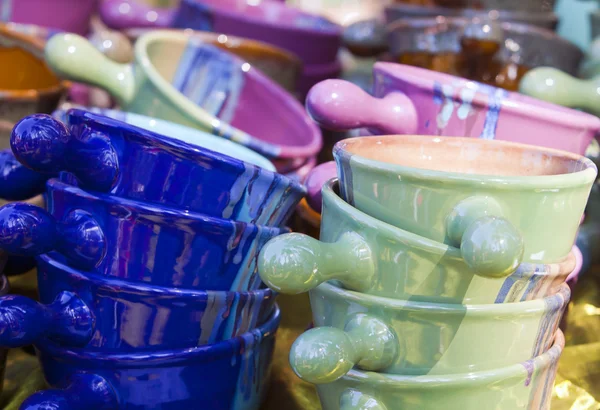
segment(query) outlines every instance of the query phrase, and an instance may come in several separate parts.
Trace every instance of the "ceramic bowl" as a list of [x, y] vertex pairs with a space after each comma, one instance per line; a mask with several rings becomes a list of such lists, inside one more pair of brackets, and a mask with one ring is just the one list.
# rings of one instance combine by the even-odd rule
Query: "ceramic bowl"
[[[33, 169], [42, 172], [68, 171], [77, 178], [83, 189], [109, 193], [120, 197], [162, 205], [223, 218], [270, 226], [283, 225], [306, 191], [302, 185], [284, 176], [240, 160], [185, 141], [182, 133], [177, 140], [113, 119], [81, 110], [69, 110], [67, 125], [49, 116], [37, 115], [23, 118], [14, 129], [11, 143], [13, 151], [20, 162]], [[232, 153], [225, 144], [218, 144]], [[145, 172], [139, 172], [141, 166]]]
[[365, 19], [376, 18], [383, 14], [384, 7], [392, 2], [389, 0], [337, 0], [324, 2], [320, 0], [288, 0], [288, 4], [309, 13], [321, 15], [342, 26], [347, 26], [361, 20]]
[[154, 28], [169, 27], [179, 4], [179, 0], [104, 0], [100, 2], [98, 11], [103, 23], [110, 28], [118, 30], [122, 30], [130, 28], [144, 28], [142, 27]]
[[[6, 362], [8, 353], [8, 349], [0, 349], [0, 393], [2, 392], [2, 388], [3, 384], [5, 371], [6, 367]], [[8, 293], [10, 289], [9, 280], [4, 276], [0, 274], [0, 297], [2, 297]]]
[[330, 383], [342, 377], [356, 365], [359, 369], [384, 373], [410, 375], [447, 375], [489, 370], [532, 359], [548, 350], [570, 297], [569, 287], [564, 283], [559, 292], [544, 299], [515, 303], [484, 305], [434, 304], [377, 297], [345, 290], [325, 282], [310, 293], [311, 304], [315, 328], [306, 332], [295, 341], [290, 352], [290, 364], [297, 375], [306, 381], [317, 384]]
[[0, 298], [0, 306], [2, 326], [0, 333], [0, 346], [12, 347], [23, 346], [49, 339], [68, 347], [78, 347], [126, 353], [131, 351], [190, 348], [217, 342], [235, 337], [252, 330], [269, 316], [274, 300], [274, 293], [267, 289], [245, 292], [203, 291], [173, 289], [103, 277], [76, 270], [66, 265], [64, 258], [54, 252], [38, 258], [39, 303], [22, 296], [11, 295]]
[[295, 54], [307, 65], [331, 63], [336, 60], [338, 51], [341, 45], [341, 27], [322, 17], [304, 12], [281, 3], [271, 1], [203, 0], [182, 0], [181, 5], [173, 21], [173, 26], [179, 28], [187, 28], [233, 35], [262, 41], [278, 46]]
[[0, 208], [0, 248], [11, 254], [34, 256], [55, 250], [64, 255], [70, 265], [92, 273], [160, 286], [190, 289], [203, 289], [229, 291], [241, 291], [257, 289], [261, 285], [256, 266], [259, 251], [268, 240], [289, 230], [243, 223], [170, 208], [150, 206], [144, 203], [101, 194], [95, 195], [52, 178], [47, 185], [46, 204], [48, 212], [34, 205], [15, 203]]
[[[393, 59], [398, 62], [408, 61], [413, 55], [427, 53], [438, 56], [439, 64], [435, 66], [437, 70], [479, 81], [487, 80], [490, 84], [516, 91], [519, 79], [526, 70], [541, 66], [551, 66], [573, 74], [577, 73], [580, 64], [584, 56], [580, 48], [549, 30], [533, 26], [511, 22], [495, 23], [484, 20], [478, 24], [466, 18], [447, 18], [432, 17], [419, 19], [411, 18], [399, 19], [387, 27], [389, 51]], [[476, 37], [484, 41], [492, 42], [497, 48], [492, 48], [491, 54], [484, 48], [491, 45], [482, 44], [480, 49], [472, 50], [473, 45], [467, 43], [461, 44], [462, 40]], [[436, 62], [421, 58], [426, 65], [416, 64], [426, 69]], [[445, 64], [441, 60], [445, 54], [453, 57], [447, 58]], [[473, 65], [482, 65], [474, 70]], [[517, 76], [510, 73], [517, 70]], [[493, 29], [485, 32], [486, 27]]]
[[63, 390], [50, 390], [36, 393], [22, 404], [21, 410], [33, 410], [45, 406], [60, 408], [64, 405], [73, 410], [101, 409], [126, 410], [157, 408], [165, 410], [197, 410], [199, 403], [212, 410], [258, 410], [269, 385], [271, 362], [280, 315], [279, 310], [275, 309], [270, 318], [258, 328], [233, 339], [192, 349], [160, 351], [144, 353], [104, 354], [89, 350], [69, 349], [48, 342], [38, 345], [38, 352], [45, 376], [49, 384]]
[[[454, 8], [416, 5], [397, 2], [385, 8], [385, 13], [386, 21], [390, 23], [402, 18], [410, 18], [433, 17], [441, 16], [448, 17], [465, 17], [470, 19], [491, 17], [500, 21], [526, 24], [554, 30], [558, 23], [558, 16], [552, 12], [552, 7], [543, 11], [521, 10], [508, 10], [503, 7], [493, 10], [485, 10], [474, 8]], [[533, 2], [522, 2], [515, 0], [521, 3], [533, 4]]]
[[331, 384], [318, 385], [317, 389], [323, 410], [354, 410], [363, 409], [382, 410], [394, 408], [408, 408], [412, 406], [421, 410], [437, 410], [442, 408], [472, 410], [491, 408], [498, 410], [536, 409], [545, 410], [549, 409], [558, 362], [565, 344], [564, 335], [558, 330], [552, 348], [534, 359], [492, 370], [453, 375], [436, 376], [432, 375], [410, 376], [385, 375], [355, 370], [350, 371], [347, 376]]
[[600, 86], [600, 74], [588, 79], [579, 79], [557, 69], [549, 67], [539, 67], [529, 72], [521, 79], [519, 91], [524, 94], [541, 100], [571, 108], [581, 109], [595, 115], [600, 116], [600, 97], [596, 89]]
[[430, 136], [383, 136], [351, 138], [340, 142], [334, 147], [341, 195], [349, 204], [378, 219], [421, 236], [458, 247], [467, 263], [479, 273], [498, 274], [512, 272], [514, 261], [553, 263], [565, 257], [571, 250], [597, 171], [595, 164], [585, 157], [567, 152], [503, 141], [455, 137], [449, 138]]
[[96, 10], [98, 0], [54, 0], [50, 1], [46, 0], [3, 0], [0, 4], [0, 14], [2, 17], [1, 21], [10, 21], [16, 23], [32, 24], [74, 33], [85, 35], [89, 33], [91, 17]]
[[306, 201], [304, 198], [297, 207], [290, 226], [293, 232], [305, 234], [315, 239], [319, 239], [321, 222], [321, 215], [313, 210]]
[[0, 149], [9, 147], [9, 139], [11, 130], [15, 123], [24, 116], [38, 112], [51, 113], [65, 96], [69, 88], [69, 83], [58, 79], [50, 70], [44, 61], [43, 54], [44, 45], [42, 40], [12, 30], [6, 26], [0, 24], [0, 66], [2, 70], [0, 85]]
[[461, 256], [460, 250], [397, 228], [380, 221], [361, 212], [343, 201], [337, 194], [337, 182], [332, 181], [323, 187], [323, 212], [321, 218], [321, 242], [296, 233], [275, 238], [265, 245], [259, 256], [259, 272], [263, 281], [274, 290], [283, 293], [299, 293], [309, 291], [325, 281], [335, 280], [348, 289], [373, 295], [412, 301], [457, 304], [479, 304], [510, 303], [544, 298], [557, 292], [575, 267], [575, 258], [573, 254], [555, 264], [538, 264], [522, 263], [505, 280], [477, 274]]
[[590, 115], [493, 87], [446, 74], [411, 66], [381, 62], [374, 65], [374, 98], [353, 84], [339, 80], [327, 80], [313, 87], [307, 99], [307, 108], [312, 117], [324, 128], [340, 131], [367, 127], [374, 134], [412, 134], [458, 136], [511, 141], [569, 151], [583, 155], [600, 128], [600, 119]]
[[296, 159], [300, 157], [307, 158], [318, 153], [322, 144], [322, 139], [319, 129], [308, 117], [300, 103], [284, 90], [246, 62], [223, 50], [207, 43], [192, 32], [178, 32], [159, 30], [145, 34], [135, 43], [135, 61], [130, 65], [117, 64], [104, 56], [83, 38], [71, 34], [53, 36], [46, 46], [46, 58], [53, 70], [63, 76], [106, 89], [115, 97], [123, 110], [159, 118], [202, 129], [244, 145], [270, 158]]
[[[205, 41], [205, 42], [216, 46], [234, 54], [260, 71], [272, 80], [288, 91], [292, 93], [296, 91], [298, 80], [303, 66], [301, 60], [291, 52], [262, 42], [234, 36], [208, 32], [195, 31], [194, 36]], [[133, 44], [138, 38], [147, 33], [150, 29], [129, 29], [125, 33]], [[133, 52], [130, 60], [133, 61]]]

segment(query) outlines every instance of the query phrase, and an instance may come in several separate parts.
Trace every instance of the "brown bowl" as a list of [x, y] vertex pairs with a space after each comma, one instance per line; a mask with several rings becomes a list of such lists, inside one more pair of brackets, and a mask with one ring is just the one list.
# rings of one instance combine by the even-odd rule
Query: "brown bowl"
[[25, 116], [35, 113], [52, 113], [67, 93], [70, 85], [68, 81], [62, 81], [49, 69], [44, 60], [44, 40], [16, 32], [4, 25], [0, 25], [0, 148], [7, 148], [9, 144], [10, 133], [12, 129], [12, 125]]

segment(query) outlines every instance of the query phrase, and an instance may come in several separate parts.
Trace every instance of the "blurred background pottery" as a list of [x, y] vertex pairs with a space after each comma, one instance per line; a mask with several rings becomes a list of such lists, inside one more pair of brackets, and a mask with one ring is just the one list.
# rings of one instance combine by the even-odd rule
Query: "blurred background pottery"
[[506, 367], [482, 372], [470, 372], [458, 375], [442, 376], [418, 376], [384, 375], [356, 370], [352, 370], [343, 378], [333, 383], [318, 385], [317, 387], [323, 410], [355, 410], [367, 402], [370, 409], [381, 410], [402, 406], [416, 405], [419, 410], [436, 410], [447, 408], [470, 410], [480, 410], [484, 406], [494, 406], [499, 410], [532, 409], [548, 409], [550, 404], [552, 389], [559, 360], [565, 345], [564, 335], [558, 331], [552, 348], [539, 356], [522, 363], [515, 363]]
[[121, 30], [131, 28], [154, 28], [169, 27], [179, 4], [180, 0], [101, 0], [99, 6], [99, 15], [105, 25], [112, 29]]
[[[60, 405], [67, 403], [70, 409], [85, 410], [91, 407], [115, 410], [132, 410], [136, 408], [149, 408], [159, 403], [164, 410], [190, 410], [198, 408], [199, 402], [213, 410], [259, 410], [267, 389], [276, 334], [280, 319], [279, 309], [275, 307], [270, 318], [259, 327], [234, 339], [192, 349], [155, 351], [142, 353], [106, 354], [94, 351], [66, 348], [48, 341], [41, 343], [37, 348], [46, 379], [51, 386], [61, 389], [39, 392], [25, 401], [20, 409], [27, 410], [37, 409], [42, 405]], [[200, 375], [210, 375], [210, 377], [197, 377]], [[157, 388], [164, 385], [170, 388]]]
[[527, 11], [533, 12], [548, 11], [552, 11], [555, 3], [555, 0], [531, 0], [524, 2], [517, 0], [396, 0], [395, 3], [400, 4], [409, 4], [420, 5], [430, 7], [445, 7], [451, 9], [465, 9], [492, 10]]
[[309, 13], [321, 15], [342, 26], [347, 26], [361, 20], [380, 17], [383, 13], [384, 7], [392, 3], [392, 0], [293, 0], [288, 0], [287, 4]]
[[173, 289], [100, 276], [70, 268], [62, 257], [54, 252], [38, 258], [39, 303], [23, 296], [11, 295], [0, 298], [0, 310], [3, 314], [1, 320], [4, 327], [0, 333], [0, 346], [18, 347], [51, 339], [65, 348], [76, 347], [123, 354], [161, 349], [184, 349], [217, 342], [239, 336], [261, 324], [272, 314], [275, 295], [268, 289], [245, 292], [228, 292]]
[[[102, 87], [112, 94], [124, 110], [168, 120], [205, 130], [244, 145], [270, 158], [288, 159], [313, 156], [320, 150], [322, 142], [320, 131], [308, 117], [300, 104], [280, 87], [248, 64], [229, 53], [205, 42], [191, 33], [178, 33], [160, 30], [141, 36], [135, 44], [135, 82], [132, 66], [118, 64], [103, 56], [82, 38], [72, 35], [54, 36], [46, 45], [46, 57], [51, 67], [60, 75]], [[258, 105], [263, 108], [258, 111], [254, 108]]]
[[69, 88], [69, 82], [59, 80], [46, 64], [44, 60], [44, 45], [43, 40], [13, 31], [3, 25], [0, 25], [0, 79], [0, 148], [9, 148], [9, 138], [13, 125], [24, 116], [35, 113], [51, 113], [64, 98]]
[[85, 35], [89, 34], [91, 17], [96, 10], [99, 0], [3, 0], [0, 4], [0, 21], [29, 24]]

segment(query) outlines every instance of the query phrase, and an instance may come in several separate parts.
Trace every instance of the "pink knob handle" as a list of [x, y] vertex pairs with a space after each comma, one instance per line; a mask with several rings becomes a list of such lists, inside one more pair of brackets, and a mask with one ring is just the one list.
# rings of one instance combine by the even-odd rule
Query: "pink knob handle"
[[417, 132], [417, 125], [418, 119], [417, 112], [411, 100], [405, 95], [399, 92], [391, 93], [382, 98], [376, 98], [370, 95], [357, 86], [349, 82], [341, 80], [326, 80], [313, 86], [308, 95], [306, 105], [308, 112], [317, 123], [324, 128], [335, 131], [346, 131], [358, 128], [368, 128], [375, 134], [412, 134]]
[[308, 175], [305, 181], [305, 184], [307, 188], [307, 196], [306, 198], [309, 205], [314, 211], [321, 213], [322, 205], [322, 198], [321, 191], [324, 184], [331, 179], [337, 177], [336, 163], [332, 161], [321, 164], [314, 168]]

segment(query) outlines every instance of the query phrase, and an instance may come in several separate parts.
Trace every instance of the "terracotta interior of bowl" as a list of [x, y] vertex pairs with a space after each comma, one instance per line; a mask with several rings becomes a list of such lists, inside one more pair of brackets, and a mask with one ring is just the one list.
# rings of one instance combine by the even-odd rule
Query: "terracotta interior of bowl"
[[250, 75], [251, 65], [237, 58], [215, 46], [202, 41], [198, 38], [182, 36], [180, 37], [168, 37], [155, 39], [147, 45], [147, 54], [151, 62], [160, 75], [191, 101], [201, 107], [211, 115], [264, 141], [287, 146], [302, 146], [312, 141], [312, 136], [299, 110], [290, 110], [290, 104], [298, 104], [282, 90], [278, 93], [273, 90], [279, 86], [260, 75]]
[[45, 63], [42, 57], [35, 54], [24, 46], [19, 45], [12, 41], [5, 42], [4, 39], [0, 38], [0, 90], [39, 90], [54, 87], [59, 85], [60, 81], [52, 72]]
[[355, 156], [371, 160], [413, 168], [469, 174], [507, 176], [535, 176], [567, 174], [582, 171], [589, 164], [577, 155], [530, 146], [475, 139], [454, 137], [404, 136], [389, 136], [387, 137], [373, 137], [352, 139], [341, 142], [338, 147]]

